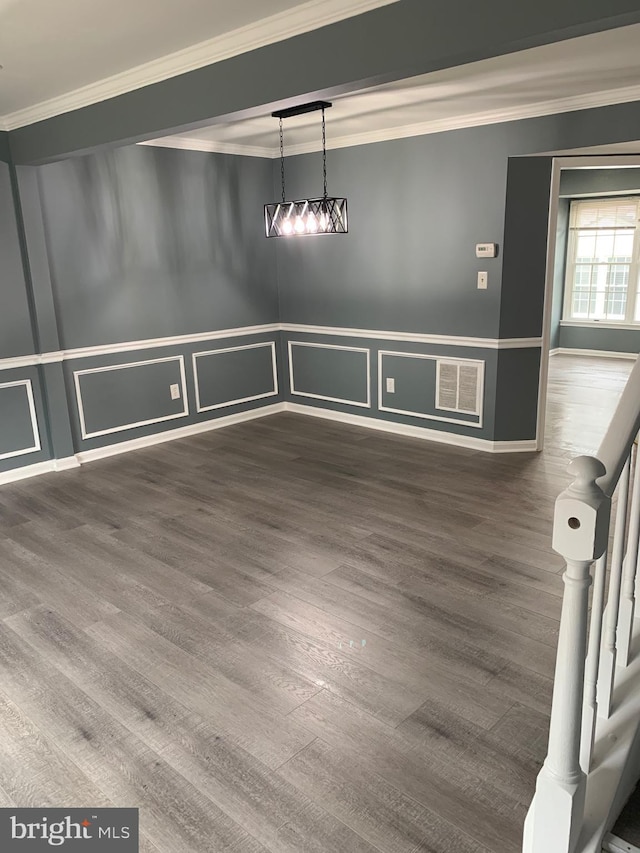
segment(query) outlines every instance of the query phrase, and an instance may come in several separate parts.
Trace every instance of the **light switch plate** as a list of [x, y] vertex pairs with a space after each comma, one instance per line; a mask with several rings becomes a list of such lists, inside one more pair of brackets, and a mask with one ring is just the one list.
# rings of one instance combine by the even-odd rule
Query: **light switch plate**
[[180, 399], [181, 394], [180, 391], [180, 386], [177, 384], [171, 384], [170, 387], [171, 399], [173, 400]]
[[485, 271], [479, 271], [477, 275], [477, 289], [487, 289], [488, 285], [488, 273]]
[[389, 376], [386, 380], [386, 391], [389, 393], [395, 393], [395, 379], [393, 378], [389, 378]]

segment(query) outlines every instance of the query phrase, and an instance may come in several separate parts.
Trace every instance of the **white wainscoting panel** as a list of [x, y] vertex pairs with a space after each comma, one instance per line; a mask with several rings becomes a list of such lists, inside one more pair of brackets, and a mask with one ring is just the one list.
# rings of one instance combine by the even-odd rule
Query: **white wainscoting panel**
[[[81, 370], [73, 373], [77, 404], [81, 430], [82, 440], [94, 438], [118, 432], [188, 416], [189, 412], [187, 396], [184, 356], [181, 355], [124, 364], [119, 364]], [[80, 380], [82, 376], [103, 372], [119, 370], [172, 361], [178, 362], [180, 366], [181, 390], [181, 398], [184, 404], [181, 412], [171, 414], [152, 419], [122, 425], [92, 432], [87, 432]]]
[[[483, 424], [484, 396], [484, 384], [485, 362], [477, 359], [451, 358], [419, 353], [396, 351], [387, 351], [379, 350], [378, 355], [378, 410], [390, 413], [455, 424], [475, 428], [482, 428]], [[422, 413], [414, 411], [399, 409], [383, 405], [383, 360], [385, 356], [432, 360], [438, 362], [478, 365], [479, 372], [478, 387], [478, 398], [479, 402], [478, 421], [465, 420], [442, 415]], [[434, 408], [437, 402], [434, 398]], [[437, 390], [437, 377], [436, 379], [436, 392]]]
[[41, 451], [41, 444], [34, 399], [32, 383], [29, 379], [0, 383], [0, 388], [16, 387], [21, 386], [25, 388], [26, 400], [28, 406], [33, 434], [33, 444], [27, 448], [0, 454], [0, 460], [11, 458], [36, 452]]
[[[192, 360], [196, 399], [196, 411], [200, 413], [243, 403], [275, 396], [279, 393], [276, 354], [276, 346], [274, 341], [270, 341], [234, 347], [193, 353]], [[253, 396], [244, 397], [206, 406], [201, 405], [197, 359], [214, 356], [226, 353], [261, 348], [270, 348], [273, 377], [273, 390]]]
[[[292, 395], [301, 396], [365, 408], [371, 408], [370, 379], [370, 349], [348, 346], [324, 344], [323, 343], [294, 341], [289, 340], [288, 345], [289, 375], [290, 385], [290, 391]], [[358, 352], [366, 354], [366, 378], [367, 398], [366, 402], [358, 401], [295, 390], [295, 377], [293, 353], [293, 347], [301, 347]]]

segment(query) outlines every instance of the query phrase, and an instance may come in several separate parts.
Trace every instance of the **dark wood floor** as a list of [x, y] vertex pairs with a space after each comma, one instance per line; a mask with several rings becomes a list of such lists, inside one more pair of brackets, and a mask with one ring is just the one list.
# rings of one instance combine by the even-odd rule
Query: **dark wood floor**
[[[565, 464], [586, 441], [596, 444], [631, 363], [558, 358], [552, 361], [548, 449], [542, 454], [492, 456], [286, 413], [6, 487], [0, 495], [0, 806], [138, 806], [144, 850], [160, 853], [239, 851], [243, 853], [511, 853], [519, 850], [522, 823], [545, 752], [561, 588], [561, 561], [549, 550], [553, 499], [566, 482]], [[614, 389], [594, 411], [593, 384]]]

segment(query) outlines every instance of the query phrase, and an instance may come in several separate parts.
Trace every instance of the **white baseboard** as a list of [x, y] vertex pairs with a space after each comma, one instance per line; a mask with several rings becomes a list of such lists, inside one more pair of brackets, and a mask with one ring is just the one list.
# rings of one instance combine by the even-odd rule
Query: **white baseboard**
[[566, 348], [553, 348], [549, 352], [549, 356], [564, 355], [568, 355], [592, 357], [598, 357], [624, 359], [630, 359], [634, 360], [638, 357], [638, 353], [618, 352], [601, 350]]
[[239, 423], [267, 416], [284, 410], [284, 403], [278, 403], [249, 410], [191, 425], [97, 448], [76, 454], [75, 459], [81, 464], [152, 446], [169, 441], [184, 438]]
[[72, 457], [48, 461], [0, 472], [0, 486], [42, 474], [69, 470], [93, 461], [218, 429], [285, 411], [363, 427], [379, 431], [492, 453], [529, 452], [536, 450], [536, 440], [516, 441], [494, 441], [367, 417], [290, 402], [270, 405], [166, 431], [81, 452]]
[[362, 427], [389, 433], [447, 444], [470, 449], [496, 453], [536, 451], [536, 440], [516, 441], [502, 441], [494, 442], [489, 440], [389, 421], [290, 402], [286, 402], [284, 406], [287, 411]]

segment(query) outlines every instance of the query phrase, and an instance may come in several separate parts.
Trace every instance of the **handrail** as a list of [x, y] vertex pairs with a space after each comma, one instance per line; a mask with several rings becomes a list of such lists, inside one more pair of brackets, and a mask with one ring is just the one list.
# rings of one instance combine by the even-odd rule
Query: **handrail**
[[598, 479], [598, 484], [607, 497], [611, 497], [617, 484], [634, 441], [640, 429], [640, 357], [638, 357], [630, 374], [610, 424], [597, 452], [596, 456], [605, 466], [606, 474]]
[[[640, 656], [631, 654], [640, 635], [640, 622], [636, 604], [640, 597], [640, 453], [634, 453], [634, 443], [640, 431], [640, 356], [634, 365], [597, 455], [576, 457], [568, 466], [574, 480], [556, 499], [552, 548], [565, 559], [564, 590], [559, 630], [547, 756], [536, 782], [536, 790], [524, 826], [523, 853], [594, 853], [601, 848], [602, 835], [610, 826], [614, 799], [629, 786], [634, 748], [640, 729], [636, 706], [629, 706], [629, 694], [619, 692], [626, 680], [636, 694], [640, 683]], [[611, 551], [609, 555], [613, 495], [617, 497]], [[593, 581], [595, 561], [595, 587], [589, 621], [589, 587]], [[606, 569], [609, 563], [608, 597], [605, 611]], [[604, 772], [600, 772], [609, 754], [615, 757]], [[588, 791], [591, 805], [585, 807]], [[594, 763], [594, 744], [598, 747]]]

